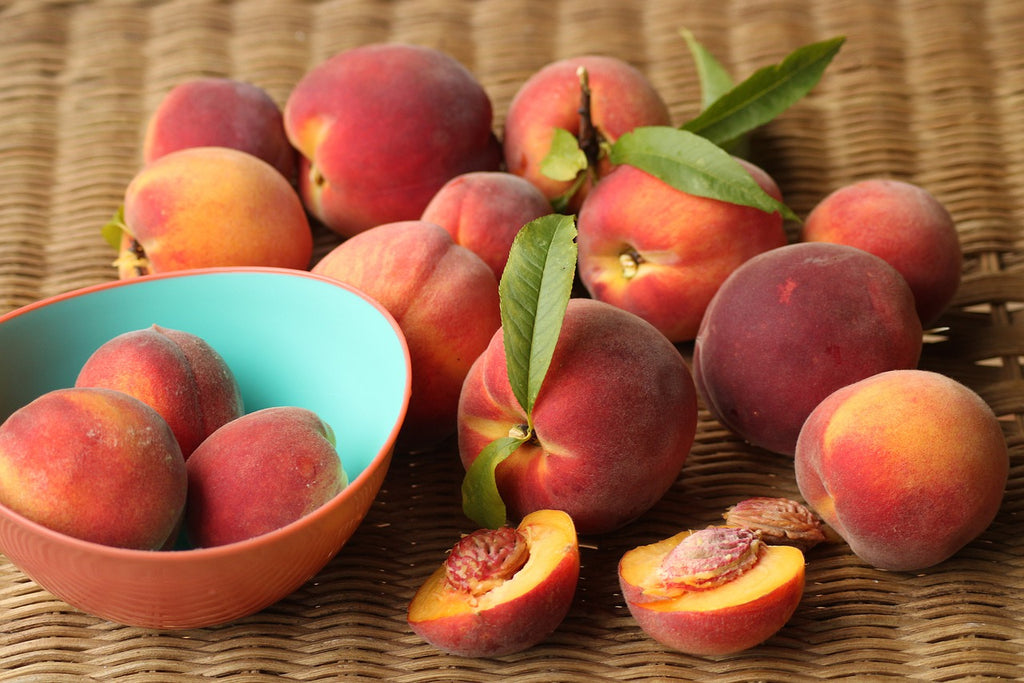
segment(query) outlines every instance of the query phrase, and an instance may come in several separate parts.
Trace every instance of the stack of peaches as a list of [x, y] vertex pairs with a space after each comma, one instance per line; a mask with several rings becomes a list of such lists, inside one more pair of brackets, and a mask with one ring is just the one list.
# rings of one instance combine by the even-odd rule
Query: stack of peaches
[[[407, 338], [412, 365], [412, 395], [398, 450], [429, 451], [454, 435], [467, 477], [463, 492], [489, 491], [500, 512], [460, 540], [412, 600], [407, 617], [412, 630], [440, 649], [468, 656], [497, 656], [530, 647], [554, 632], [570, 608], [580, 571], [577, 534], [599, 535], [625, 526], [645, 514], [679, 478], [695, 438], [699, 404], [752, 447], [794, 458], [794, 478], [805, 501], [763, 498], [737, 502], [722, 522], [629, 551], [618, 566], [623, 598], [643, 631], [668, 647], [701, 655], [727, 654], [755, 646], [785, 626], [803, 594], [805, 553], [823, 539], [843, 540], [862, 561], [883, 570], [916, 571], [943, 562], [984, 531], [997, 514], [1008, 474], [1007, 444], [995, 415], [975, 392], [948, 377], [917, 368], [924, 334], [949, 306], [960, 282], [961, 251], [951, 214], [927, 190], [902, 180], [875, 178], [835, 189], [802, 221], [789, 212], [773, 179], [705, 125], [673, 126], [664, 101], [640, 70], [616, 58], [587, 56], [547, 64], [524, 82], [509, 106], [501, 135], [494, 132], [491, 101], [473, 74], [448, 55], [425, 47], [387, 43], [349, 48], [313, 68], [296, 85], [282, 108], [255, 85], [215, 77], [183, 82], [169, 93], [150, 119], [144, 142], [145, 164], [127, 187], [122, 211], [106, 230], [121, 278], [206, 266], [259, 265], [309, 270], [360, 288], [391, 312]], [[694, 132], [684, 140], [716, 147], [687, 168], [706, 182], [682, 188], [656, 173], [675, 153], [659, 142], [641, 150], [638, 140], [667, 140], [684, 128]], [[574, 267], [572, 295], [555, 307], [541, 294], [527, 317], [510, 313], [506, 292], [529, 298], [535, 284]], [[557, 259], [525, 229], [554, 216], [572, 217], [571, 262]], [[314, 263], [314, 228], [322, 226], [340, 242]], [[745, 202], [715, 192], [721, 183], [743, 189]], [[535, 341], [522, 355], [511, 334]], [[519, 365], [542, 369], [520, 382]]]

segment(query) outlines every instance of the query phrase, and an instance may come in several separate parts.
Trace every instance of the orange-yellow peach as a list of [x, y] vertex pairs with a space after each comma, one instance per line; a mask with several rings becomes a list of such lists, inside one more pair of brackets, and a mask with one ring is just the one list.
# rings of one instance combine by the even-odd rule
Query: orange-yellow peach
[[276, 530], [311, 513], [342, 491], [348, 482], [336, 445], [334, 431], [311, 410], [289, 406], [263, 408], [227, 423], [203, 441], [187, 461], [188, 497], [185, 519], [188, 540], [197, 547], [218, 546], [246, 539]]
[[104, 545], [153, 551], [164, 547], [178, 527], [186, 501], [186, 465], [170, 427], [155, 410], [138, 399], [118, 391], [96, 388], [65, 388], [45, 393], [10, 415], [0, 427], [0, 504], [27, 518], [63, 534]]
[[[691, 341], [696, 335], [705, 310], [721, 283], [742, 263], [760, 253], [785, 245], [787, 241], [781, 214], [688, 194], [633, 166], [621, 165], [599, 181], [584, 201], [578, 217], [579, 277], [591, 296], [637, 314], [658, 328], [673, 342]], [[768, 194], [781, 201], [781, 193], [772, 178], [760, 168], [744, 160], [737, 160]]]
[[411, 394], [406, 416], [395, 447], [400, 451], [430, 448], [455, 432], [458, 402], [462, 383], [472, 363], [484, 350], [501, 323], [497, 281], [489, 267], [472, 251], [455, 243], [450, 234], [438, 225], [422, 221], [402, 221], [374, 227], [342, 242], [315, 264], [313, 272], [331, 277], [360, 289], [380, 303], [395, 318], [407, 341], [411, 365]]
[[[563, 129], [578, 138], [581, 130], [581, 85], [578, 71], [582, 66], [587, 71], [590, 93], [590, 119], [599, 141], [610, 144], [626, 133], [640, 126], [670, 125], [671, 117], [667, 105], [647, 77], [636, 67], [620, 59], [602, 55], [586, 55], [551, 62], [537, 71], [524, 82], [511, 100], [504, 125], [503, 150], [507, 171], [525, 178], [538, 187], [550, 201], [570, 192], [573, 182], [549, 178], [542, 170], [542, 163], [548, 155], [556, 129]], [[573, 196], [568, 205], [569, 210], [576, 211], [595, 180], [592, 176]], [[610, 171], [611, 165], [605, 156], [591, 170], [598, 178]]]
[[763, 642], [782, 629], [794, 614], [802, 598], [805, 584], [805, 560], [802, 552], [793, 546], [766, 546], [750, 530], [730, 527], [711, 527], [695, 532], [684, 532], [655, 543], [634, 548], [623, 555], [618, 568], [620, 586], [628, 609], [646, 634], [667, 647], [692, 655], [726, 655], [749, 649]]
[[520, 176], [498, 171], [480, 171], [457, 176], [443, 186], [424, 209], [421, 220], [436, 223], [446, 229], [453, 237], [456, 243], [468, 248], [482, 258], [500, 281], [514, 237], [526, 223], [553, 212], [550, 203], [535, 186]]
[[127, 186], [124, 202], [124, 231], [118, 263], [119, 274], [122, 279], [148, 274], [195, 268], [225, 266], [265, 266], [300, 269], [308, 268], [313, 249], [312, 232], [300, 199], [294, 189], [278, 171], [264, 161], [248, 153], [225, 147], [192, 147], [169, 153], [142, 168]]
[[956, 226], [950, 213], [938, 199], [924, 188], [907, 182], [876, 178], [861, 181], [839, 188], [820, 201], [809, 214], [802, 227], [801, 239], [805, 241], [824, 241], [845, 244], [866, 250], [884, 259], [904, 276], [914, 294], [917, 310], [924, 326], [932, 324], [950, 304], [959, 286], [962, 266], [962, 253]]
[[471, 657], [497, 657], [525, 650], [549, 637], [563, 621], [571, 607], [579, 578], [580, 562], [577, 537], [571, 518], [562, 511], [540, 510], [526, 516], [517, 527], [506, 526], [495, 530], [482, 529], [465, 536], [455, 545], [445, 561], [419, 588], [409, 605], [407, 621], [413, 631], [435, 647], [454, 654]]
[[[599, 534], [621, 527], [650, 509], [677, 480], [696, 435], [697, 401], [693, 380], [680, 352], [666, 337], [641, 318], [606, 303], [584, 298], [570, 299], [549, 369], [532, 408], [533, 434], [494, 470], [498, 490], [511, 518], [518, 519], [538, 509], [561, 509], [570, 514], [580, 534]], [[489, 443], [498, 438], [524, 432], [528, 420], [513, 393], [507, 374], [503, 330], [499, 330], [470, 370], [462, 387], [458, 419], [458, 442], [461, 459], [467, 469]]]
[[946, 560], [985, 531], [999, 511], [1008, 477], [1008, 448], [998, 419], [979, 395], [966, 386], [940, 373], [914, 369], [884, 372], [836, 390], [815, 408], [801, 431], [795, 454], [795, 475], [802, 495], [828, 525], [846, 540], [854, 554], [879, 569], [906, 571], [922, 570]]
[[792, 455], [802, 423], [818, 403], [838, 388], [882, 371], [916, 367], [922, 348], [922, 330], [911, 292], [902, 276], [882, 259], [855, 247], [824, 242], [791, 244], [754, 256], [735, 270], [719, 288], [706, 311], [694, 343], [692, 373], [710, 412], [724, 425], [749, 443], [777, 453]]
[[311, 69], [294, 87], [284, 106], [285, 131], [300, 154], [299, 188], [308, 210], [329, 228], [346, 237], [380, 224], [419, 218], [432, 196], [452, 177], [467, 172], [500, 170], [501, 148], [493, 129], [493, 111], [489, 95], [471, 72], [449, 54], [428, 47], [395, 43], [377, 43], [351, 48], [338, 53]]
[[148, 163], [170, 152], [191, 147], [217, 146], [234, 148], [254, 155], [272, 165], [291, 182], [295, 180], [297, 168], [297, 153], [285, 134], [281, 109], [265, 90], [252, 83], [224, 77], [197, 77], [180, 82], [167, 93], [148, 119], [143, 141], [143, 160]]
[[77, 387], [99, 387], [118, 390], [136, 397], [154, 408], [170, 426], [186, 460], [202, 440], [222, 425], [242, 415], [243, 403], [236, 379], [224, 360], [205, 340], [189, 332], [152, 325], [147, 328], [129, 331], [116, 336], [99, 346], [84, 363], [75, 381]]

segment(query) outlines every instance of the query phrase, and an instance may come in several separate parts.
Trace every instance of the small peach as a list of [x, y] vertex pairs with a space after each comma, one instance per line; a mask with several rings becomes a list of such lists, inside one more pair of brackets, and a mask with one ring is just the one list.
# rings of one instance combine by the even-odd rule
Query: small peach
[[313, 512], [344, 489], [348, 481], [336, 448], [334, 431], [312, 411], [300, 407], [282, 406], [262, 409], [245, 415], [224, 425], [203, 441], [187, 461], [188, 485], [186, 527], [189, 540], [199, 547], [216, 546], [242, 540], [273, 531]]
[[290, 183], [295, 180], [297, 168], [297, 152], [291, 145], [285, 133], [281, 109], [265, 90], [254, 84], [223, 77], [197, 77], [180, 82], [166, 94], [148, 120], [143, 142], [143, 160], [148, 163], [170, 152], [190, 147], [220, 146], [234, 148], [254, 155], [275, 167]]
[[436, 647], [451, 653], [471, 657], [497, 657], [525, 650], [549, 637], [563, 621], [571, 606], [579, 577], [580, 565], [578, 542], [571, 518], [562, 511], [539, 510], [525, 517], [517, 527], [506, 526], [495, 530], [481, 529], [462, 538], [454, 547], [446, 560], [417, 591], [409, 606], [407, 620], [414, 632]]
[[187, 478], [184, 458], [169, 426], [155, 410], [138, 399], [121, 392], [99, 388], [68, 388], [49, 391], [11, 414], [0, 427], [0, 504], [54, 531], [92, 542], [131, 549], [154, 550], [162, 548], [178, 527], [186, 501]]
[[878, 569], [918, 571], [942, 562], [980, 535], [993, 521], [1001, 505], [1008, 476], [1009, 460], [1007, 443], [998, 419], [979, 395], [961, 383], [937, 372], [912, 369], [883, 372], [836, 390], [816, 407], [801, 430], [795, 454], [795, 476], [803, 497], [848, 544], [855, 554]]
[[116, 336], [99, 346], [84, 363], [75, 381], [77, 387], [92, 386], [118, 390], [140, 399], [155, 409], [170, 425], [186, 459], [204, 439], [219, 427], [243, 414], [243, 403], [236, 379], [224, 360], [205, 340], [188, 332], [153, 325], [148, 328], [129, 331]]

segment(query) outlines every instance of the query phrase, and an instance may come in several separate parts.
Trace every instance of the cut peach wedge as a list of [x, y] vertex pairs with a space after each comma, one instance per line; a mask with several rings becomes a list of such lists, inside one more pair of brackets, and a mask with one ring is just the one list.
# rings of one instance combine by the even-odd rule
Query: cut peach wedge
[[430, 644], [449, 653], [470, 657], [492, 657], [510, 654], [529, 648], [551, 635], [561, 623], [571, 607], [579, 576], [580, 561], [576, 531], [570, 515], [558, 510], [539, 510], [526, 516], [517, 527], [478, 530], [462, 538], [453, 548], [447, 559], [421, 586], [410, 603], [407, 618], [411, 629]]
[[623, 555], [618, 570], [621, 590], [631, 614], [646, 634], [669, 648], [693, 655], [725, 655], [748, 649], [768, 639], [789, 621], [802, 597], [805, 579], [805, 559], [800, 549], [788, 546], [772, 546], [762, 543], [757, 533], [740, 527], [715, 526], [695, 532], [687, 531], [655, 543], [634, 548]]

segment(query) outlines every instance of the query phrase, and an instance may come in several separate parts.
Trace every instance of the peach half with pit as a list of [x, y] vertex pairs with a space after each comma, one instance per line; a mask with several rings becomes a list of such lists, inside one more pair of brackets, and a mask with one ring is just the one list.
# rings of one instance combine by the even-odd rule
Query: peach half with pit
[[432, 645], [447, 652], [469, 657], [497, 657], [525, 650], [549, 637], [564, 620], [572, 605], [580, 572], [578, 540], [572, 520], [566, 513], [556, 510], [538, 510], [526, 516], [516, 527], [508, 526], [474, 531], [457, 542], [443, 564], [419, 588], [409, 605], [407, 619], [412, 630]]
[[618, 568], [620, 587], [630, 613], [647, 635], [669, 648], [692, 655], [728, 655], [754, 647], [778, 632], [793, 616], [802, 598], [805, 582], [805, 562], [803, 553], [793, 546], [763, 544], [757, 532], [742, 527], [712, 526], [696, 531], [685, 531], [663, 540], [631, 549], [621, 559]]

